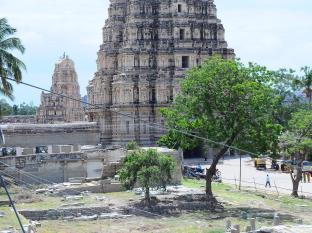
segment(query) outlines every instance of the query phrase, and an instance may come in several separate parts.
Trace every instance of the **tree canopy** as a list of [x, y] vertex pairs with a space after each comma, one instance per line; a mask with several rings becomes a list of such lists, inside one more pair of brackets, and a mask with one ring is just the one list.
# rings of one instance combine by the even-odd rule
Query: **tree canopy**
[[5, 99], [0, 99], [0, 116], [17, 115], [35, 115], [37, 107], [33, 105], [33, 103], [28, 104], [24, 103], [23, 103], [19, 105], [14, 105], [12, 106], [8, 103], [7, 103]]
[[289, 127], [285, 131], [279, 138], [280, 142], [280, 146], [284, 152], [287, 157], [299, 160], [308, 159], [308, 158], [312, 152], [312, 111], [305, 109], [301, 109], [296, 112], [292, 114], [292, 118], [289, 122]]
[[[204, 139], [206, 138], [224, 145], [219, 147], [219, 151], [214, 157], [213, 162], [208, 171], [206, 190], [207, 195], [212, 196], [211, 187], [211, 177], [215, 172], [218, 161], [222, 157], [229, 147], [234, 145], [242, 149], [257, 153], [265, 153], [269, 150], [274, 152], [277, 148], [278, 136], [281, 130], [281, 126], [274, 121], [274, 117], [275, 108], [279, 101], [278, 94], [268, 85], [273, 78], [274, 73], [263, 67], [253, 64], [246, 66], [237, 60], [227, 60], [223, 59], [218, 56], [213, 56], [203, 63], [201, 67], [194, 68], [187, 73], [185, 78], [181, 83], [181, 91], [169, 109], [162, 109], [162, 113], [166, 120], [166, 124], [171, 128], [177, 130], [170, 130], [167, 135], [161, 138], [159, 143], [170, 147], [180, 147], [184, 149], [190, 149], [209, 143]], [[183, 131], [191, 132], [196, 135], [201, 137], [202, 139], [191, 137], [180, 132]]]
[[165, 189], [167, 184], [169, 184], [171, 180], [171, 174], [174, 169], [175, 165], [174, 159], [170, 156], [159, 153], [158, 154], [156, 150], [151, 149], [147, 150], [136, 150], [129, 153], [124, 159], [122, 163], [122, 168], [118, 172], [121, 181], [124, 186], [128, 189], [133, 189], [137, 182], [143, 189], [145, 194], [145, 199], [148, 205], [151, 206], [150, 193], [150, 188], [157, 188], [155, 189], [163, 188]]
[[312, 155], [312, 114], [311, 110], [307, 109], [299, 109], [297, 112], [293, 113], [287, 128], [279, 138], [279, 144], [284, 156], [290, 158], [296, 162], [295, 171], [297, 172], [293, 173], [291, 171], [290, 175], [293, 185], [292, 195], [298, 198], [298, 191], [299, 183], [302, 177], [302, 164], [304, 160], [311, 159]]
[[12, 99], [13, 97], [13, 87], [11, 83], [6, 78], [12, 78], [18, 82], [22, 80], [22, 70], [25, 70], [26, 68], [25, 64], [19, 59], [10, 52], [13, 50], [15, 50], [19, 52], [24, 53], [25, 49], [21, 42], [19, 38], [15, 37], [16, 29], [10, 26], [5, 18], [0, 18], [0, 93]]

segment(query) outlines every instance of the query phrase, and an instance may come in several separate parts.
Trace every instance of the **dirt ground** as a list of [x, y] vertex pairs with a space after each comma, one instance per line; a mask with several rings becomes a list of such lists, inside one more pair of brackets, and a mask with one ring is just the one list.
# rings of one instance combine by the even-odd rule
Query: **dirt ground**
[[[124, 233], [129, 232], [157, 232], [210, 233], [225, 232], [225, 221], [230, 219], [233, 224], [240, 224], [243, 230], [247, 225], [249, 217], [256, 217], [257, 221], [257, 227], [266, 226], [272, 226], [273, 214], [278, 213], [282, 216], [284, 224], [294, 224], [301, 222], [308, 224], [312, 222], [310, 211], [312, 207], [312, 201], [305, 199], [295, 199], [288, 196], [275, 196], [270, 194], [236, 190], [234, 186], [217, 183], [213, 185], [213, 189], [218, 201], [222, 204], [222, 207], [218, 205], [211, 209], [211, 203], [200, 202], [204, 184], [202, 181], [188, 180], [183, 180], [183, 187], [176, 188], [172, 187], [170, 195], [161, 195], [156, 198], [160, 201], [152, 210], [147, 208], [142, 208], [139, 204], [142, 197], [134, 192], [107, 193], [105, 194], [90, 194], [77, 201], [64, 201], [64, 197], [60, 197], [47, 195], [24, 195], [26, 200], [21, 199], [17, 201], [17, 208], [20, 210], [43, 210], [59, 208], [65, 208], [60, 206], [65, 204], [66, 208], [73, 208], [78, 204], [89, 208], [91, 215], [93, 207], [99, 207], [103, 206], [108, 207], [113, 211], [119, 212], [126, 209], [130, 216], [114, 219], [114, 218], [99, 220], [88, 221], [56, 220], [40, 220], [41, 226], [37, 228], [37, 232], [42, 233], [50, 233], [54, 232], [65, 233], [86, 233], [119, 232]], [[4, 212], [4, 216], [0, 218], [0, 230], [5, 229], [9, 226], [17, 227], [17, 222], [11, 210], [5, 206], [1, 206], [0, 211]], [[16, 189], [15, 199], [20, 192]], [[2, 193], [0, 200], [6, 199]], [[26, 223], [26, 219], [22, 219]]]

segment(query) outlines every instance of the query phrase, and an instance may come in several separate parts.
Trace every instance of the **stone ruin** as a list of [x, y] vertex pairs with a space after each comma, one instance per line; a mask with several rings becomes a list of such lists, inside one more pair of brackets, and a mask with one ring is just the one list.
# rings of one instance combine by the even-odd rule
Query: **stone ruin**
[[[36, 118], [38, 123], [56, 123], [71, 122], [84, 121], [84, 112], [82, 106], [80, 102], [57, 95], [50, 93], [46, 93], [42, 92], [41, 97], [41, 104], [37, 110]], [[75, 70], [74, 63], [69, 57], [64, 55], [56, 64], [52, 78], [51, 92], [61, 94], [68, 96], [77, 100], [81, 99], [80, 93], [80, 89], [78, 81], [77, 74]]]
[[[216, 53], [226, 59], [235, 58], [234, 49], [229, 49], [224, 36], [225, 30], [217, 16], [217, 10], [213, 0], [180, 0], [176, 1], [166, 0], [159, 1], [151, 0], [140, 1], [136, 0], [111, 0], [110, 6], [108, 10], [109, 16], [103, 28], [103, 41], [98, 52], [97, 71], [87, 87], [89, 103], [102, 107], [89, 106], [87, 110], [89, 120], [99, 122], [101, 134], [101, 143], [105, 145], [117, 144], [121, 145], [133, 140], [143, 145], [154, 145], [159, 137], [166, 132], [158, 126], [164, 126], [164, 121], [159, 110], [168, 106], [180, 91], [179, 82], [184, 76], [185, 72], [192, 67], [200, 66], [204, 60]], [[158, 124], [154, 127], [149, 127], [150, 124]]]
[[[46, 183], [44, 184], [71, 182], [76, 183], [86, 183], [92, 181], [100, 181], [94, 185], [81, 186], [81, 190], [88, 190], [92, 192], [107, 192], [120, 191], [120, 186], [119, 182], [111, 182], [117, 171], [121, 166], [122, 159], [127, 155], [128, 151], [122, 148], [103, 149], [94, 147], [95, 148], [83, 149], [79, 150], [81, 151], [69, 152], [49, 153], [33, 154], [17, 156], [12, 156], [0, 157], [0, 171], [14, 178], [17, 182], [35, 184]], [[164, 154], [171, 155], [176, 160], [176, 171], [172, 174], [173, 178], [173, 183], [180, 183], [182, 178], [181, 169], [183, 155], [179, 151], [163, 148], [154, 148], [159, 152]], [[39, 183], [27, 174], [41, 178]], [[69, 146], [62, 146], [59, 148], [70, 149]], [[57, 146], [53, 146], [52, 148], [56, 149]]]

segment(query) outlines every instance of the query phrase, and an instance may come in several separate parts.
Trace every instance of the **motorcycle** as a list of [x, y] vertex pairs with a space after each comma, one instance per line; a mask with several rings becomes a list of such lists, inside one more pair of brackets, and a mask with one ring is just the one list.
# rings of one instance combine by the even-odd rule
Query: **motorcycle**
[[222, 182], [221, 171], [217, 170], [215, 174], [214, 176], [213, 174], [212, 181], [215, 182], [221, 183]]
[[[206, 178], [206, 174], [204, 173], [204, 169], [199, 169], [198, 167], [184, 166], [183, 169], [183, 176], [187, 178], [194, 179], [192, 178], [198, 179], [198, 180], [202, 178], [204, 179]], [[221, 183], [222, 182], [221, 171], [219, 171], [218, 168], [215, 174], [212, 178], [212, 181], [215, 182]]]
[[194, 178], [198, 179], [198, 180], [204, 176], [203, 171], [205, 170], [199, 170], [198, 168], [189, 166], [183, 166], [183, 176], [187, 178], [191, 178], [190, 179]]

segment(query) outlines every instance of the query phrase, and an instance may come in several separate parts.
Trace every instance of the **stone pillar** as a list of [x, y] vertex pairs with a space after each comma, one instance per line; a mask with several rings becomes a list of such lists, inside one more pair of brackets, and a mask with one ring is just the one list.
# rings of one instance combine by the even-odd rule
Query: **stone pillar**
[[67, 161], [64, 161], [63, 166], [63, 182], [68, 182], [68, 170]]
[[52, 145], [48, 145], [47, 148], [48, 146], [48, 154], [52, 154], [53, 152], [52, 153], [53, 149], [52, 151]]
[[278, 214], [276, 214], [274, 215], [273, 224], [275, 226], [277, 226], [281, 224], [281, 222], [280, 218]]
[[250, 221], [251, 231], [255, 231], [256, 227], [256, 222], [255, 218], [249, 218], [248, 220]]
[[16, 156], [21, 156], [23, 152], [23, 148], [19, 147], [16, 147]]

